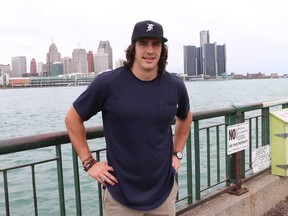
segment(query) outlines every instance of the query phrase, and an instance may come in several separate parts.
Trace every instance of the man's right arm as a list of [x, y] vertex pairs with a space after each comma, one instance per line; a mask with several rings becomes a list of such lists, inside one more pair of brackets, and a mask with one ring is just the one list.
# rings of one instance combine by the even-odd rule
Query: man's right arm
[[[83, 121], [73, 106], [68, 111], [65, 120], [66, 127], [72, 144], [79, 157], [82, 162], [88, 158], [91, 158], [92, 156], [91, 152], [88, 145], [86, 137], [86, 132], [85, 127]], [[98, 162], [94, 165], [87, 171], [90, 176], [94, 178], [100, 183], [104, 185], [108, 184], [113, 185], [118, 182], [117, 179], [109, 172], [113, 171], [113, 167], [109, 166], [107, 161], [101, 161], [103, 162]]]
[[70, 140], [79, 157], [81, 161], [83, 161], [91, 156], [91, 153], [87, 143], [86, 136], [86, 132], [85, 127], [83, 121], [73, 106], [68, 110], [65, 120], [65, 122], [68, 134], [69, 134]]

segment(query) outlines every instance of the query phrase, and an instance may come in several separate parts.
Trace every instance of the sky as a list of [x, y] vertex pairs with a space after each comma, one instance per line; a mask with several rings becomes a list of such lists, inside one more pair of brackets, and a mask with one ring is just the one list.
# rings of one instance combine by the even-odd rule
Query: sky
[[189, 45], [200, 46], [200, 31], [205, 30], [209, 31], [211, 44], [215, 42], [219, 45], [226, 44], [227, 66], [227, 72], [236, 74], [259, 73], [272, 74], [270, 73], [288, 74], [288, 16], [286, 0], [243, 0], [239, 1], [231, 0], [181, 0], [177, 1], [167, 0], [147, 0], [143, 1], [131, 0], [32, 0], [1, 0], [0, 17], [0, 64], [11, 64], [11, 57], [18, 56], [26, 56], [28, 72], [31, 59], [35, 58], [37, 62], [46, 63], [46, 55], [52, 42], [54, 42], [62, 56], [72, 56], [73, 49], [80, 48], [96, 53], [100, 40], [109, 41], [113, 51], [113, 58], [114, 64], [117, 59], [125, 59], [125, 49], [129, 46], [133, 28], [136, 22], [146, 20], [152, 20], [161, 24], [164, 29], [164, 35], [168, 40], [168, 63], [167, 68], [168, 72], [183, 73], [183, 45]]

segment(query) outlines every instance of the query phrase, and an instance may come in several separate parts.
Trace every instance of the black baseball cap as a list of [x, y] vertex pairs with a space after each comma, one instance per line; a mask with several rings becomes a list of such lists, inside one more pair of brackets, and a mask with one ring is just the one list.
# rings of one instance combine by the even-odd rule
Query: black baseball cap
[[163, 35], [163, 30], [162, 25], [159, 24], [159, 23], [149, 20], [144, 20], [146, 21], [141, 21], [135, 24], [132, 35], [131, 40], [131, 42], [133, 42], [143, 37], [150, 37], [159, 38], [161, 41], [165, 42], [169, 41]]

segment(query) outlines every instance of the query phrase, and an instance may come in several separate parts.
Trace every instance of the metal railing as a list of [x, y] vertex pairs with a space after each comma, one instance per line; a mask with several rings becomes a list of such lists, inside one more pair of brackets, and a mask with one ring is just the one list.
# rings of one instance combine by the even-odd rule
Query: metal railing
[[[177, 199], [177, 216], [223, 193], [228, 192], [239, 195], [246, 191], [240, 187], [242, 183], [260, 174], [252, 172], [252, 151], [261, 146], [269, 145], [270, 135], [269, 114], [271, 109], [280, 109], [288, 107], [288, 99], [238, 106], [232, 106], [227, 108], [197, 112], [193, 112], [193, 122], [188, 140], [185, 149], [185, 156], [177, 177], [179, 188]], [[102, 190], [100, 185], [86, 174], [81, 172], [82, 166], [75, 152], [71, 146], [68, 134], [64, 132], [44, 134], [0, 140], [0, 173], [4, 177], [0, 182], [0, 214], [15, 215], [20, 212], [24, 215], [30, 214], [39, 215], [90, 215], [89, 210], [95, 213], [92, 206], [102, 215]], [[249, 148], [231, 155], [227, 155], [227, 126], [248, 121], [250, 142]], [[106, 151], [103, 137], [104, 135], [102, 126], [86, 129], [88, 141], [93, 153], [97, 160], [104, 160]], [[96, 138], [98, 144], [94, 143]]]

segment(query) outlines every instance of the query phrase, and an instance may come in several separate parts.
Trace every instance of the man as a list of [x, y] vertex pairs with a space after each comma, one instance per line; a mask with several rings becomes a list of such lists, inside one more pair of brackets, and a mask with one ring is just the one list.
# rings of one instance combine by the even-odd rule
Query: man
[[[189, 133], [192, 120], [192, 115], [190, 109], [189, 99], [185, 85], [181, 79], [165, 70], [167, 62], [168, 50], [165, 44], [167, 40], [163, 35], [163, 29], [161, 25], [155, 22], [148, 20], [136, 23], [131, 38], [131, 43], [126, 51], [126, 60], [123, 67], [98, 75], [83, 93], [77, 99], [69, 110], [65, 120], [66, 126], [72, 143], [88, 174], [106, 187], [103, 198], [104, 204], [104, 215], [108, 216], [175, 215], [175, 201], [178, 188], [174, 178], [179, 169], [183, 150]], [[83, 122], [89, 119], [100, 111], [102, 112], [104, 131], [107, 149], [107, 161], [97, 162], [92, 156], [86, 141]], [[176, 116], [174, 139], [172, 133], [171, 123]]]

